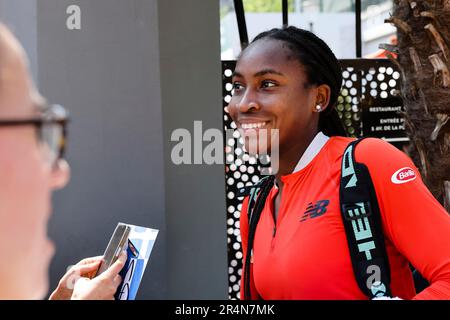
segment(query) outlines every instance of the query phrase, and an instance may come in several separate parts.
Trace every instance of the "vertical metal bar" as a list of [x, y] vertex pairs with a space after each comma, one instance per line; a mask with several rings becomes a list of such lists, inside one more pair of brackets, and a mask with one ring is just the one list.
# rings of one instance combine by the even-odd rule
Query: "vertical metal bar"
[[243, 50], [247, 47], [249, 42], [245, 18], [245, 14], [242, 0], [234, 0], [234, 4], [237, 21], [239, 35], [241, 46], [241, 50]]
[[287, 26], [288, 24], [288, 0], [282, 0], [282, 16], [283, 26]]
[[355, 25], [356, 33], [355, 31], [356, 41], [356, 56], [357, 58], [361, 58], [362, 54], [362, 42], [361, 21], [361, 0], [355, 0], [355, 17], [356, 21]]

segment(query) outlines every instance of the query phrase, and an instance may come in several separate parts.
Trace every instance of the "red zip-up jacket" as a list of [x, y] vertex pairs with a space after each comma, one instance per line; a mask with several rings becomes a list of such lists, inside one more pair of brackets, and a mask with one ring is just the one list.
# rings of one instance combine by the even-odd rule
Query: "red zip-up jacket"
[[[332, 136], [321, 148], [315, 157], [302, 169], [281, 178], [284, 185], [277, 221], [273, 219], [273, 204], [278, 189], [274, 186], [269, 194], [256, 229], [251, 270], [251, 299], [367, 299], [358, 286], [354, 276], [347, 242], [339, 206], [339, 188], [341, 173], [341, 163], [343, 152], [352, 139]], [[357, 145], [355, 157], [357, 162], [362, 162], [368, 167], [376, 192], [381, 214], [387, 252], [390, 266], [392, 296], [404, 299], [450, 299], [450, 216], [426, 188], [413, 162], [402, 152], [380, 139], [368, 138]], [[240, 229], [245, 263], [248, 232], [247, 197], [244, 201], [241, 210]], [[431, 283], [428, 288], [416, 295], [408, 261]], [[244, 297], [244, 280], [242, 275], [240, 297]]]

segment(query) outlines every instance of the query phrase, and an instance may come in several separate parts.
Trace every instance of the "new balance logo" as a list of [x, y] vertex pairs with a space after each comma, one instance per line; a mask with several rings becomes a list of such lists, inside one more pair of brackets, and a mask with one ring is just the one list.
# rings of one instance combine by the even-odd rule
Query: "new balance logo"
[[329, 204], [329, 200], [319, 200], [314, 204], [311, 202], [309, 203], [305, 212], [300, 220], [302, 222], [310, 218], [315, 218], [320, 216], [326, 213], [328, 204]]

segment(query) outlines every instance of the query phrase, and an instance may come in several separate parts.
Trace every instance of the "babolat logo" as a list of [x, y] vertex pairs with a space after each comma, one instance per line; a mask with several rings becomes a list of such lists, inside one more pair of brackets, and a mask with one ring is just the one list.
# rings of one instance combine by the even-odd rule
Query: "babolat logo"
[[315, 218], [320, 216], [326, 213], [328, 204], [329, 204], [329, 200], [319, 200], [314, 204], [311, 202], [309, 203], [305, 212], [300, 220], [302, 222], [310, 218]]
[[[348, 181], [346, 185], [345, 184], [345, 188], [354, 187], [355, 187], [357, 182], [357, 178], [353, 164], [352, 152], [354, 146], [349, 146], [351, 147], [347, 148], [343, 156], [344, 158], [343, 162], [342, 175], [342, 179], [346, 178]], [[346, 177], [350, 176], [350, 178], [349, 179]]]
[[[359, 202], [352, 205], [344, 206], [345, 215], [345, 219], [350, 220], [352, 226], [352, 230], [354, 235], [359, 253], [362, 254], [367, 262], [372, 261], [373, 259], [371, 250], [376, 250], [376, 247], [372, 232], [370, 223], [368, 218], [371, 213], [371, 209], [368, 203]], [[369, 265], [366, 272], [371, 275], [367, 281], [367, 286], [374, 296], [384, 296], [386, 293], [386, 286], [381, 281], [381, 272], [379, 266], [375, 265]], [[372, 278], [374, 278], [375, 282], [371, 282]], [[368, 206], [366, 211], [366, 205]]]

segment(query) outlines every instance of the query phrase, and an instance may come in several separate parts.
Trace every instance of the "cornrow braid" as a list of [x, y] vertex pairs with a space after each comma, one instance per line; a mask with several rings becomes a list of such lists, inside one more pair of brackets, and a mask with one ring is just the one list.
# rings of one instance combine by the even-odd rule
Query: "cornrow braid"
[[320, 114], [319, 123], [319, 129], [329, 136], [336, 135], [341, 135], [345, 137], [346, 133], [342, 124], [334, 107], [337, 101], [340, 91], [342, 83], [342, 72], [339, 61], [326, 43], [321, 39], [311, 32], [291, 26], [280, 28], [275, 28], [261, 33], [255, 37], [252, 43], [262, 39], [271, 39], [280, 40], [286, 43], [291, 51], [295, 54], [300, 63], [304, 66], [307, 76], [308, 81], [307, 85], [319, 85], [326, 84], [331, 88], [329, 105], [325, 112]]

